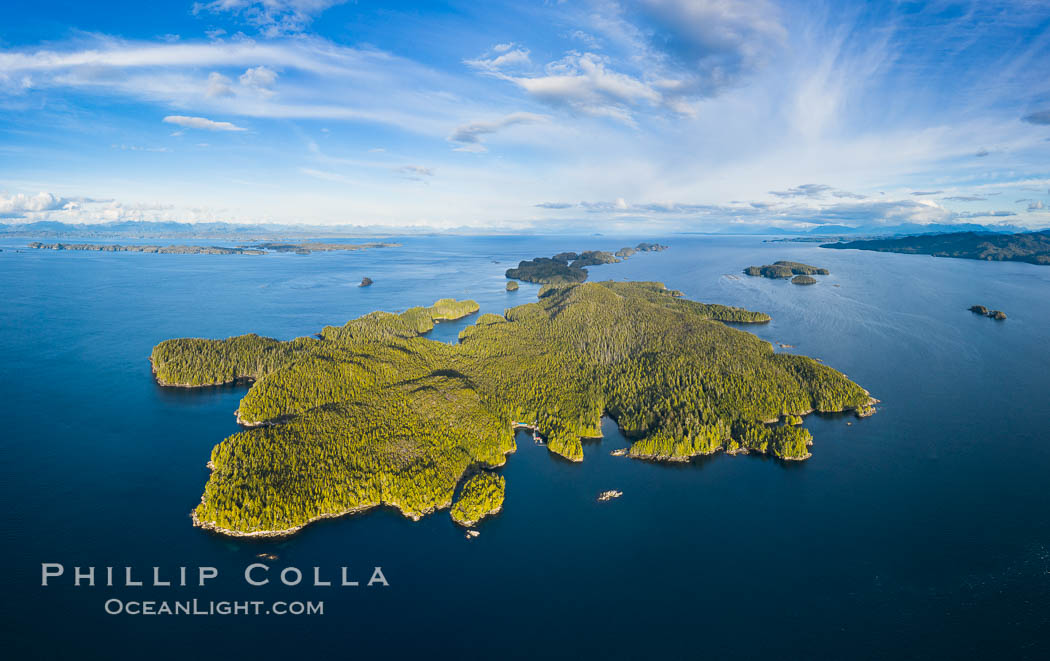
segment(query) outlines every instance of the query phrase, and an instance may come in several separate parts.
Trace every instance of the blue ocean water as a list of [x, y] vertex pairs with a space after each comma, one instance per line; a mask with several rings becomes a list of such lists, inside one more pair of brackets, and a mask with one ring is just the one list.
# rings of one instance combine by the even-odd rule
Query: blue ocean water
[[[378, 309], [397, 311], [447, 296], [476, 299], [487, 313], [535, 300], [534, 284], [508, 294], [502, 272], [519, 260], [566, 250], [613, 249], [638, 241], [600, 237], [425, 237], [402, 239], [403, 248], [350, 253], [252, 256], [16, 251], [26, 240], [0, 241], [0, 405], [4, 422], [0, 455], [5, 642], [16, 658], [180, 658], [226, 654], [264, 658], [331, 655], [336, 658], [835, 658], [1046, 658], [1050, 651], [1050, 432], [1050, 344], [1050, 267], [822, 249], [813, 244], [767, 243], [756, 237], [674, 237], [660, 238], [671, 250], [637, 255], [624, 263], [590, 268], [592, 279], [659, 280], [695, 299], [768, 311], [774, 321], [747, 330], [840, 369], [883, 401], [876, 416], [859, 421], [850, 416], [807, 417], [815, 441], [812, 460], [800, 463], [717, 455], [684, 465], [658, 465], [609, 456], [627, 443], [607, 421], [604, 440], [586, 444], [583, 464], [566, 463], [522, 435], [508, 462], [506, 508], [468, 541], [443, 511], [413, 523], [390, 509], [317, 523], [283, 540], [233, 540], [193, 529], [188, 516], [203, 491], [211, 447], [238, 429], [233, 413], [245, 388], [172, 389], [155, 386], [147, 359], [153, 344], [175, 336], [223, 337], [252, 332], [288, 340]], [[108, 600], [324, 600], [324, 616], [107, 616], [102, 605]], [[133, 566], [139, 579], [157, 565], [168, 578], [180, 567], [216, 566], [221, 576], [200, 587], [73, 587], [73, 566]], [[786, 258], [827, 267], [832, 273], [810, 288], [738, 274], [744, 266]], [[241, 574], [259, 553], [275, 553], [274, 570], [295, 565], [308, 577], [302, 586], [247, 587]], [[314, 566], [336, 582], [342, 565], [363, 584], [379, 565], [391, 585], [353, 588], [307, 586]], [[68, 575], [42, 588], [39, 567], [44, 562], [64, 563]], [[967, 312], [972, 303], [1005, 310], [1010, 319], [998, 323]], [[431, 337], [452, 342], [466, 321], [438, 325]], [[623, 498], [599, 505], [594, 497], [606, 488], [623, 490]]]

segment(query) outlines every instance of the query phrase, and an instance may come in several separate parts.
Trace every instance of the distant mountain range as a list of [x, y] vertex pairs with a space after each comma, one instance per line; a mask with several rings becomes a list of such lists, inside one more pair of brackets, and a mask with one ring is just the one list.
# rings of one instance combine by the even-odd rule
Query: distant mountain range
[[[55, 221], [39, 221], [27, 223], [0, 224], [0, 236], [10, 236], [40, 238], [125, 239], [223, 239], [235, 241], [287, 239], [292, 238], [344, 238], [383, 237], [392, 235], [390, 227], [353, 226], [349, 225], [327, 226], [265, 224], [241, 224], [218, 222], [198, 223], [127, 221], [92, 224], [72, 224]], [[430, 228], [399, 228], [396, 234], [431, 233]]]
[[[64, 239], [184, 239], [244, 241], [331, 238], [378, 238], [395, 236], [445, 234], [519, 234], [523, 232], [504, 229], [480, 230], [466, 227], [437, 232], [432, 228], [417, 226], [392, 228], [388, 226], [260, 224], [242, 224], [218, 222], [196, 223], [139, 221], [126, 221], [92, 224], [73, 224], [54, 221], [0, 224], [0, 236]], [[841, 225], [824, 225], [804, 231], [795, 231], [769, 226], [748, 228], [723, 227], [713, 232], [681, 232], [677, 234], [730, 234], [773, 235], [801, 238], [793, 240], [825, 240], [848, 237], [882, 237], [956, 232], [1019, 233], [1031, 231], [1027, 228], [1011, 225], [946, 224], [922, 224], [907, 223], [896, 225], [867, 225], [856, 227]]]

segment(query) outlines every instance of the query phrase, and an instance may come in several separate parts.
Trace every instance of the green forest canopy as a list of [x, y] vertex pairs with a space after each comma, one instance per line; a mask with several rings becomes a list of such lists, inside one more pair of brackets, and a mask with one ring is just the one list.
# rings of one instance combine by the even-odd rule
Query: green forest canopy
[[911, 254], [919, 254], [990, 261], [1018, 261], [1050, 266], [1050, 230], [1012, 234], [962, 232], [853, 241], [824, 244], [820, 248], [843, 249], [854, 249]]
[[744, 269], [744, 273], [750, 276], [759, 276], [774, 279], [784, 279], [791, 278], [798, 275], [810, 276], [815, 275], [828, 275], [829, 271], [827, 269], [792, 261], [779, 260], [770, 265], [756, 266], [750, 266]]
[[505, 274], [507, 278], [542, 284], [563, 284], [583, 282], [588, 278], [587, 266], [617, 263], [638, 252], [659, 252], [667, 249], [667, 246], [656, 243], [643, 242], [634, 247], [626, 247], [619, 250], [614, 254], [604, 251], [591, 250], [580, 253], [570, 252], [559, 253], [550, 258], [538, 257], [532, 260], [522, 260], [517, 267], [508, 269]]
[[502, 507], [505, 493], [505, 477], [492, 472], [482, 471], [468, 479], [465, 483], [456, 502], [452, 507], [451, 514], [453, 521], [464, 526], [473, 526], [486, 516], [498, 513]]
[[283, 342], [250, 334], [224, 340], [174, 339], [156, 345], [151, 358], [158, 382], [167, 385], [199, 386], [248, 379], [255, 381], [241, 402], [237, 416], [248, 428], [229, 437], [211, 451], [212, 473], [193, 519], [199, 525], [230, 534], [288, 534], [310, 521], [387, 504], [414, 518], [451, 505], [457, 484], [468, 474], [502, 465], [515, 448], [512, 421], [536, 425], [550, 451], [577, 462], [583, 458], [581, 437], [599, 437], [601, 415], [613, 417], [631, 441], [631, 457], [678, 461], [717, 451], [768, 453], [787, 460], [809, 457], [810, 433], [799, 427], [769, 424], [790, 415], [850, 410], [867, 415], [873, 402], [867, 392], [838, 372], [807, 357], [774, 352], [768, 342], [719, 322], [767, 322], [768, 316], [746, 310], [690, 301], [654, 282], [605, 282], [543, 287], [538, 301], [509, 309], [504, 315], [484, 314], [462, 331], [457, 346], [424, 338], [436, 321], [476, 312], [477, 304], [444, 299], [431, 308], [413, 308], [401, 314], [374, 312], [339, 326], [326, 326], [318, 337]]

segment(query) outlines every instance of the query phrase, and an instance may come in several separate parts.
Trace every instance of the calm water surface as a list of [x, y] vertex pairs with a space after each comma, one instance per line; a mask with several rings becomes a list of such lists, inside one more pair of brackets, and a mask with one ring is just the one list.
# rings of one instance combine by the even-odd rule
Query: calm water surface
[[[883, 401], [876, 416], [859, 422], [850, 416], [809, 417], [814, 457], [791, 465], [760, 457], [715, 456], [686, 465], [662, 466], [609, 456], [627, 443], [607, 420], [604, 440], [587, 444], [582, 465], [559, 460], [521, 434], [505, 468], [507, 499], [503, 513], [481, 525], [481, 537], [469, 542], [443, 511], [414, 524], [390, 509], [319, 523], [286, 540], [235, 541], [192, 529], [188, 516], [203, 491], [211, 447], [238, 429], [233, 415], [244, 388], [187, 390], [156, 387], [146, 361], [153, 344], [175, 336], [223, 337], [252, 332], [288, 340], [378, 309], [397, 311], [444, 297], [475, 298], [486, 313], [535, 300], [536, 285], [505, 293], [503, 271], [518, 260], [565, 250], [616, 249], [629, 242], [600, 237], [404, 238], [404, 248], [352, 253], [246, 256], [15, 252], [26, 240], [0, 242], [0, 405], [5, 424], [0, 446], [5, 642], [16, 658], [193, 658], [227, 652], [263, 658], [329, 654], [336, 658], [699, 658], [1046, 658], [1050, 653], [1050, 431], [1050, 334], [1050, 267], [820, 249], [813, 244], [765, 243], [755, 238], [665, 238], [671, 250], [591, 269], [592, 279], [660, 280], [695, 299], [768, 311], [774, 322], [748, 329], [843, 371]], [[102, 602], [108, 599], [324, 600], [323, 617], [134, 617], [105, 615]], [[68, 580], [41, 588], [41, 562], [138, 569], [216, 566], [221, 575], [204, 588], [73, 588]], [[275, 566], [319, 567], [336, 579], [341, 565], [362, 582], [381, 564], [390, 587], [245, 587], [240, 573], [261, 552], [278, 554]], [[811, 287], [737, 275], [745, 265], [795, 259], [829, 268], [832, 274]], [[1001, 324], [966, 312], [973, 303], [1004, 309], [1010, 318]], [[464, 321], [437, 326], [433, 339], [453, 342]], [[605, 488], [625, 491], [622, 499], [599, 505], [594, 497]], [[376, 280], [371, 288], [356, 286], [364, 275]]]

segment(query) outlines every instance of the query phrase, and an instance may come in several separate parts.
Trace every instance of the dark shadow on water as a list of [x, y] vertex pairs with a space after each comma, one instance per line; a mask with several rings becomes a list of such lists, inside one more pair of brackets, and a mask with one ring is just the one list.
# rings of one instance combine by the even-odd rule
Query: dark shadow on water
[[173, 403], [186, 402], [192, 400], [199, 400], [203, 397], [210, 398], [241, 392], [248, 392], [254, 380], [247, 378], [239, 378], [233, 382], [219, 385], [208, 385], [191, 387], [173, 386], [162, 385], [154, 379], [153, 384], [156, 392], [163, 401]]

